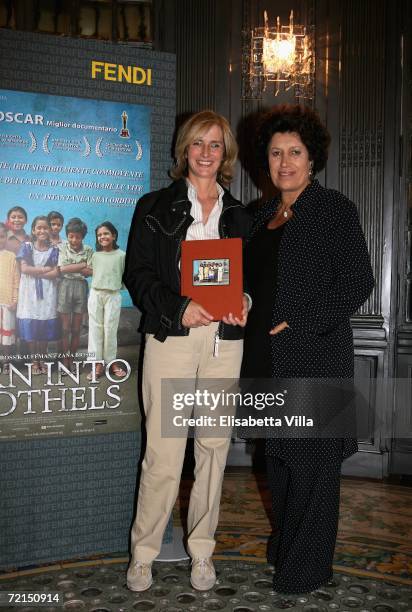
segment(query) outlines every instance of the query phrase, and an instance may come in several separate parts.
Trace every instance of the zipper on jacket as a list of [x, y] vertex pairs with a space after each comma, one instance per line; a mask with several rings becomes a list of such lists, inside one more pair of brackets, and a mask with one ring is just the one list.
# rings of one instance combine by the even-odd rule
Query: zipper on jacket
[[181, 321], [184, 311], [191, 300], [191, 298], [187, 298], [182, 305], [180, 310], [178, 314], [178, 329], [184, 329], [184, 335], [189, 335], [189, 328], [184, 327], [181, 323]]
[[[178, 263], [180, 258], [181, 250], [181, 244], [184, 238], [180, 237], [177, 248], [175, 260], [175, 266], [177, 277], [178, 283], [179, 288], [181, 284], [181, 275]], [[185, 335], [189, 335], [189, 328], [185, 328], [181, 323], [181, 319], [184, 311], [191, 300], [191, 298], [187, 298], [182, 305], [178, 315], [178, 320], [177, 324], [179, 329], [184, 329]]]
[[178, 285], [180, 286], [181, 280], [181, 274], [179, 266], [179, 262], [181, 255], [181, 246], [183, 239], [184, 238], [180, 237], [178, 242], [175, 259], [175, 269], [177, 276]]

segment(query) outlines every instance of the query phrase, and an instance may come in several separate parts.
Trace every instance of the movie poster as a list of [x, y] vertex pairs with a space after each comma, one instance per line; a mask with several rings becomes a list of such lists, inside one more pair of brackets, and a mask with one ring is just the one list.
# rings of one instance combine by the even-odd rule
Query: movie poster
[[93, 434], [137, 429], [139, 412], [136, 389], [137, 349], [127, 325], [133, 308], [130, 297], [121, 283], [129, 227], [137, 200], [150, 189], [150, 107], [70, 97], [0, 90], [0, 440]]

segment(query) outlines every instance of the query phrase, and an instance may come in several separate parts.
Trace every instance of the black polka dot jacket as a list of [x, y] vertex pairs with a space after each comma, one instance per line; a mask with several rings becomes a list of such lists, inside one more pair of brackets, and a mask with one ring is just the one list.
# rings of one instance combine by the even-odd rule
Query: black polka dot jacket
[[[368, 298], [374, 286], [374, 281], [367, 247], [355, 205], [339, 192], [322, 187], [315, 179], [300, 195], [293, 206], [293, 217], [286, 223], [279, 248], [277, 267], [277, 289], [273, 302], [272, 321], [273, 327], [285, 320], [290, 327], [271, 338], [271, 361], [273, 378], [352, 378], [354, 373], [354, 358], [353, 339], [350, 318]], [[256, 216], [250, 239], [262, 225], [274, 215], [279, 204], [279, 199], [275, 199], [262, 206]], [[343, 451], [345, 457], [356, 451], [356, 441], [349, 441]], [[272, 446], [278, 446], [274, 439]]]
[[[293, 206], [293, 216], [285, 226], [279, 249], [277, 291], [274, 297], [272, 321], [273, 327], [285, 320], [290, 327], [272, 338], [272, 364], [274, 376], [327, 377], [353, 377], [353, 342], [350, 318], [368, 298], [374, 286], [374, 281], [367, 247], [355, 205], [339, 192], [324, 188], [315, 179], [302, 193]], [[274, 215], [279, 202], [276, 198], [262, 207], [257, 214], [251, 236]]]

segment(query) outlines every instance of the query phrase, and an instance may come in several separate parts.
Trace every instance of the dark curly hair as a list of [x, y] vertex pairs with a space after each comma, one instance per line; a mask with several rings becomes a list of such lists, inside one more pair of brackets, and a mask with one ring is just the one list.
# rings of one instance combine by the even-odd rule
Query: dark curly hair
[[258, 129], [257, 145], [258, 149], [258, 164], [267, 172], [269, 168], [268, 161], [268, 147], [273, 135], [276, 133], [295, 132], [299, 135], [309, 154], [309, 158], [313, 163], [312, 171], [314, 175], [320, 171], [325, 167], [328, 155], [328, 147], [330, 143], [330, 136], [326, 128], [322, 123], [317, 113], [308, 107], [304, 107], [299, 105], [278, 105], [267, 111], [262, 115]]

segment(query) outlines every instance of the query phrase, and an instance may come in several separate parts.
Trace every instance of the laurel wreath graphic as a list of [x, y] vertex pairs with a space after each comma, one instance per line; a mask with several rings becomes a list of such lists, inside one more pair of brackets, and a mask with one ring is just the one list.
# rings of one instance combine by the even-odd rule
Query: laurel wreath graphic
[[85, 145], [85, 150], [82, 154], [82, 156], [87, 157], [89, 156], [91, 152], [91, 148], [90, 144], [88, 140], [84, 135], [83, 138]]
[[31, 144], [29, 148], [29, 153], [32, 153], [36, 151], [37, 147], [37, 142], [33, 132], [29, 131], [29, 135], [31, 139]]
[[50, 154], [50, 151], [48, 145], [48, 141], [50, 137], [50, 135], [52, 134], [48, 133], [44, 137], [42, 146], [43, 150], [46, 154]]
[[100, 158], [104, 157], [103, 156], [103, 154], [100, 148], [101, 144], [103, 140], [103, 138], [101, 137], [97, 140], [95, 148], [96, 155]]
[[136, 140], [137, 151], [136, 158], [134, 158], [138, 161], [142, 158], [143, 154], [143, 150], [142, 146], [139, 141]]

